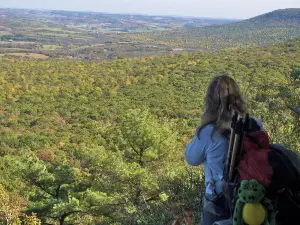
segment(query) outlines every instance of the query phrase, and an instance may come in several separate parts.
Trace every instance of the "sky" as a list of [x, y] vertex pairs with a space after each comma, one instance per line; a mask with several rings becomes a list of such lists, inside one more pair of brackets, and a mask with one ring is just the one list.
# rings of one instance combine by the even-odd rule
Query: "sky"
[[75, 11], [89, 11], [98, 12], [121, 13], [135, 13], [153, 15], [167, 15], [186, 16], [214, 18], [246, 19], [278, 9], [291, 8], [300, 8], [300, 0], [0, 0], [0, 8], [19, 8], [42, 9], [68, 10]]

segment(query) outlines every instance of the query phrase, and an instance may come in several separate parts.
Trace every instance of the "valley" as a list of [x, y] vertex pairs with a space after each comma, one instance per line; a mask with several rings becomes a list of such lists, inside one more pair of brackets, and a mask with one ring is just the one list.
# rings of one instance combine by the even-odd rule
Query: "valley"
[[212, 26], [229, 23], [234, 20], [216, 19], [207, 19], [176, 17], [145, 16], [143, 15], [124, 15], [86, 12], [48, 11], [5, 9], [0, 9], [0, 54], [15, 53], [32, 53], [43, 54], [50, 57], [76, 58], [106, 60], [116, 59], [124, 57], [140, 57], [152, 55], [162, 55], [177, 52], [176, 48], [163, 44], [150, 43], [136, 41], [132, 39], [127, 39], [125, 34], [136, 34], [142, 32], [169, 30], [185, 28]]
[[161, 56], [186, 52], [205, 52], [251, 46], [264, 46], [284, 42], [300, 36], [300, 9], [292, 9], [278, 10], [243, 21], [212, 19], [160, 17], [137, 15], [122, 15], [60, 11], [43, 11], [0, 9], [0, 54], [20, 53], [41, 54], [47, 57], [77, 59], [110, 60], [132, 57], [138, 57]]

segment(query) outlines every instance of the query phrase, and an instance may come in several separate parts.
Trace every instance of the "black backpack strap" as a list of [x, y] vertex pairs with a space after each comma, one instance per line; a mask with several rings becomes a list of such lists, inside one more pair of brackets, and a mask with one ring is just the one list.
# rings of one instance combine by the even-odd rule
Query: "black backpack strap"
[[215, 183], [213, 179], [213, 174], [211, 169], [209, 167], [210, 176], [211, 178], [209, 182], [210, 182], [210, 185], [212, 189], [212, 193], [214, 197], [215, 196], [217, 195], [216, 187]]

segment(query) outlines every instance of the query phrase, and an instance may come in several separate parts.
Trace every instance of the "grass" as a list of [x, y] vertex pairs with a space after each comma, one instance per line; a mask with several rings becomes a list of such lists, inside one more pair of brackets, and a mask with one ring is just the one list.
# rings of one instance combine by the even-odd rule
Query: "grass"
[[79, 40], [85, 40], [90, 39], [88, 40], [96, 39], [94, 37], [88, 36], [72, 36], [74, 39]]
[[42, 46], [44, 50], [55, 50], [59, 47], [56, 45], [44, 45]]
[[80, 46], [81, 47], [75, 46], [71, 46], [70, 44], [69, 48], [70, 46], [70, 50], [78, 50], [89, 49], [93, 48], [102, 47], [106, 45], [104, 44], [96, 44], [89, 46], [90, 45]]
[[6, 54], [0, 54], [0, 56], [10, 55], [13, 56], [26, 57], [31, 58], [42, 59], [46, 59], [50, 57], [47, 56], [42, 54], [30, 53], [8, 53]]
[[100, 28], [96, 31], [98, 31], [102, 33], [127, 33], [121, 28]]
[[63, 31], [61, 28], [57, 27], [39, 27], [37, 28], [30, 28], [31, 30], [38, 31], [44, 31], [45, 30], [55, 32], [59, 32]]
[[19, 48], [9, 48], [1, 47], [0, 45], [0, 50], [3, 51], [20, 51], [27, 50], [29, 49]]
[[61, 32], [68, 34], [80, 34], [83, 32], [70, 30], [65, 30], [59, 27], [43, 27], [33, 28], [29, 27], [27, 28], [33, 31], [40, 32], [44, 32], [48, 31], [48, 33], [54, 32], [52, 33]]
[[69, 35], [70, 34], [54, 33], [48, 32], [44, 32], [42, 33], [38, 33], [38, 35], [43, 36], [49, 36], [64, 37], [68, 37]]
[[10, 35], [13, 34], [7, 31], [0, 31], [0, 36], [3, 35]]

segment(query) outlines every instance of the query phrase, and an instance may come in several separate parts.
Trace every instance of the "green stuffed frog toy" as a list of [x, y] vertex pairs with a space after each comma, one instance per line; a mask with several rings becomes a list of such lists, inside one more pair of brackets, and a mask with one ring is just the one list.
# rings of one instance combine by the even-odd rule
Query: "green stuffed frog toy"
[[258, 181], [253, 179], [254, 180], [243, 180], [238, 191], [238, 199], [236, 203], [235, 208], [233, 219], [233, 225], [241, 225], [245, 224], [252, 225], [275, 225], [275, 215], [274, 208], [271, 201], [264, 196], [266, 192], [264, 187]]

